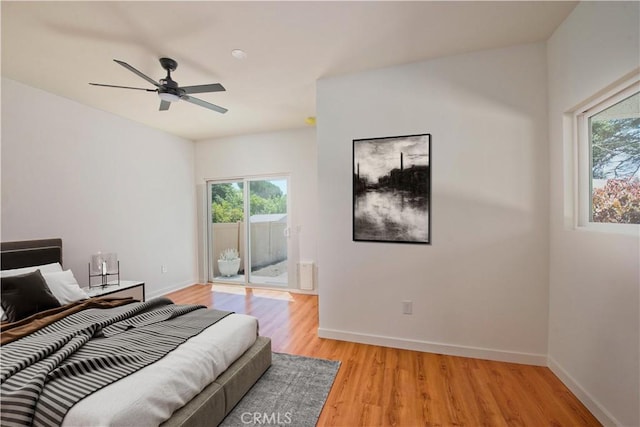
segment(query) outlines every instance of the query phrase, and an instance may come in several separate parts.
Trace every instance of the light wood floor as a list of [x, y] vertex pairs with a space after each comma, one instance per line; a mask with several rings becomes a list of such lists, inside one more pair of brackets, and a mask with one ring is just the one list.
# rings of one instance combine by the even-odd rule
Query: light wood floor
[[593, 416], [548, 368], [401, 350], [318, 338], [318, 298], [314, 296], [229, 286], [212, 285], [195, 285], [168, 295], [175, 303], [194, 303], [256, 316], [260, 323], [260, 334], [271, 337], [273, 351], [342, 361], [340, 369], [319, 420], [318, 426], [597, 426], [601, 425]]

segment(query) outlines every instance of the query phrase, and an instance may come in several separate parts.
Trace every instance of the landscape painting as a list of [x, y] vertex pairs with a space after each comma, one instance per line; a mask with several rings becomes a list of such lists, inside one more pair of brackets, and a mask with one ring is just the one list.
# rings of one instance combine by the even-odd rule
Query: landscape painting
[[431, 134], [353, 140], [353, 240], [402, 243], [430, 244], [430, 168]]

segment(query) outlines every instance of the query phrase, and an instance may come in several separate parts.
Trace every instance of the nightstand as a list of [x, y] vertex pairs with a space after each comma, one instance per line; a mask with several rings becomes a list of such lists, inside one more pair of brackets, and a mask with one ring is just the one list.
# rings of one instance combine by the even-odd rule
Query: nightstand
[[105, 286], [97, 285], [90, 287], [85, 287], [84, 289], [90, 297], [100, 297], [105, 296], [121, 298], [128, 297], [141, 301], [145, 301], [145, 283], [140, 281], [129, 281], [121, 280], [118, 282], [108, 282]]

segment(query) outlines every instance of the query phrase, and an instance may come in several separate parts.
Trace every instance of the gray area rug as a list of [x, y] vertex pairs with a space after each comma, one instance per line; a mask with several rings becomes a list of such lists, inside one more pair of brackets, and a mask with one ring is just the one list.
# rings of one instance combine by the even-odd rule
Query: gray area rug
[[340, 366], [340, 362], [279, 353], [272, 353], [272, 365], [222, 422], [219, 426], [226, 427], [255, 426], [282, 426], [311, 427], [315, 426]]

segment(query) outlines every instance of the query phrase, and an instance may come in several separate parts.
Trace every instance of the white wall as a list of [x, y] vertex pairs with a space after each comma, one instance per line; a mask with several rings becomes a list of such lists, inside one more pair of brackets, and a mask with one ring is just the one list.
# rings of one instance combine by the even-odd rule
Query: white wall
[[[196, 206], [193, 182], [194, 164], [194, 143], [7, 79], [2, 78], [2, 207], [1, 231], [3, 241], [56, 237], [63, 238], [64, 266], [72, 269], [80, 283], [88, 284], [87, 264], [91, 254], [100, 251], [117, 251], [121, 264], [122, 279], [146, 281], [148, 297], [167, 290], [195, 282], [197, 276], [195, 234]], [[161, 274], [162, 264], [167, 265], [168, 273]]]
[[[319, 183], [319, 220], [318, 245], [320, 304], [320, 336], [430, 351], [546, 365], [548, 297], [548, 157], [546, 109], [546, 64], [544, 43], [463, 55], [321, 80], [317, 92]], [[432, 242], [431, 246], [352, 242], [352, 139], [414, 134], [432, 133]], [[413, 315], [401, 315], [401, 300], [413, 300]]]
[[550, 204], [550, 292], [549, 365], [603, 423], [630, 426], [640, 426], [639, 404], [640, 400], [640, 293], [640, 232], [630, 235], [578, 230], [573, 229], [572, 190], [571, 120], [565, 120], [563, 128], [563, 115], [640, 66], [640, 4], [636, 2], [582, 2], [548, 40], [550, 157], [551, 161]]
[[206, 280], [206, 264], [204, 260], [206, 242], [200, 236], [205, 236], [204, 221], [204, 189], [206, 180], [212, 180], [276, 174], [289, 175], [290, 179], [289, 198], [290, 196], [291, 252], [288, 257], [293, 263], [293, 275], [290, 269], [289, 278], [290, 288], [297, 288], [297, 273], [296, 264], [300, 261], [316, 261], [317, 197], [317, 166], [316, 135], [314, 127], [292, 130], [223, 138], [196, 142], [196, 183], [199, 193], [199, 225], [202, 231], [199, 235], [200, 281]]

